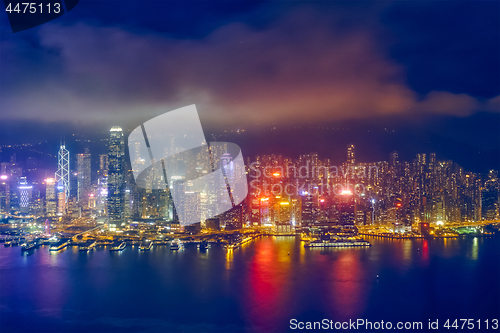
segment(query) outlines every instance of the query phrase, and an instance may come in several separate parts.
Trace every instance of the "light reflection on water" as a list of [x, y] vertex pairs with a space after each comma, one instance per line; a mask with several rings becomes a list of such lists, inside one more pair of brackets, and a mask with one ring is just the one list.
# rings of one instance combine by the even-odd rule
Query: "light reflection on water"
[[[67, 313], [70, 309], [81, 325], [85, 318], [111, 317], [116, 318], [154, 318], [167, 321], [173, 325], [210, 324], [214, 331], [233, 331], [243, 329], [253, 332], [286, 331], [291, 318], [306, 320], [319, 320], [326, 318], [337, 320], [347, 320], [351, 318], [396, 319], [403, 313], [411, 320], [443, 317], [466, 312], [473, 317], [492, 316], [499, 307], [498, 293], [499, 269], [498, 238], [392, 240], [367, 238], [373, 245], [368, 248], [348, 248], [304, 249], [304, 243], [294, 237], [263, 237], [249, 242], [238, 249], [227, 251], [217, 244], [207, 251], [199, 251], [193, 243], [181, 251], [170, 251], [168, 247], [155, 247], [149, 252], [140, 252], [137, 247], [127, 247], [124, 251], [110, 252], [108, 247], [100, 247], [89, 253], [81, 252], [75, 247], [56, 252], [49, 252], [47, 246], [36, 249], [31, 256], [20, 255], [20, 248], [0, 248], [0, 255], [0, 311], [11, 308], [17, 315], [2, 316], [2, 325], [18, 325], [21, 331], [28, 319], [25, 309], [40, 322], [57, 319], [55, 331], [74, 331], [77, 327], [71, 326]], [[101, 331], [138, 330], [134, 325], [115, 327], [104, 324], [96, 329]], [[88, 331], [89, 326], [82, 326], [81, 330]]]

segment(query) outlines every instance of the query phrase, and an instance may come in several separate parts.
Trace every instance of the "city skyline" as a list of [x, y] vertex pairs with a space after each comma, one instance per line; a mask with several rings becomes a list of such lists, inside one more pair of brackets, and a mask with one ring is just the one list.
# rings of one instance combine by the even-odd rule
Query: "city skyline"
[[[235, 226], [272, 225], [284, 222], [303, 227], [322, 222], [341, 223], [343, 207], [335, 201], [342, 200], [342, 194], [353, 194], [352, 220], [357, 225], [384, 224], [389, 220], [410, 226], [414, 223], [442, 221], [446, 222], [496, 220], [500, 218], [498, 170], [491, 170], [483, 174], [469, 172], [450, 160], [438, 160], [435, 153], [420, 153], [411, 161], [400, 160], [397, 151], [391, 152], [386, 161], [357, 162], [359, 155], [354, 144], [348, 144], [345, 148], [345, 160], [335, 162], [327, 158], [320, 158], [317, 153], [301, 155], [297, 160], [278, 154], [247, 157], [246, 166], [249, 188], [249, 195], [238, 209], [240, 216]], [[16, 199], [19, 209], [19, 215], [34, 215], [27, 207], [32, 200], [32, 192], [37, 193], [33, 198], [42, 199], [42, 204], [33, 205], [40, 215], [61, 216], [68, 214], [74, 217], [81, 216], [82, 210], [70, 213], [68, 201], [75, 200], [71, 208], [92, 209], [91, 216], [104, 218], [106, 223], [114, 227], [137, 220], [154, 218], [166, 221], [175, 221], [176, 213], [168, 190], [161, 200], [136, 186], [130, 168], [130, 161], [126, 160], [124, 137], [121, 127], [111, 127], [108, 154], [99, 154], [99, 166], [97, 170], [91, 167], [91, 154], [87, 147], [83, 153], [71, 153], [62, 145], [59, 154], [60, 163], [69, 163], [68, 170], [51, 173], [49, 169], [37, 168], [37, 159], [30, 157], [23, 163], [13, 154], [8, 162], [2, 162], [2, 179], [15, 188], [18, 182], [19, 192], [18, 197], [15, 191], [2, 192], [2, 210], [6, 213], [15, 208]], [[276, 210], [269, 208], [263, 217], [254, 217], [263, 213], [250, 213], [256, 203], [259, 207], [261, 198], [267, 198], [270, 208], [275, 203], [274, 196], [279, 196]], [[74, 186], [69, 190], [62, 181], [57, 181], [57, 175], [65, 172], [73, 177], [67, 181]], [[22, 190], [30, 187], [29, 201]], [[284, 209], [288, 209], [285, 221], [280, 211]], [[200, 222], [204, 222], [202, 209], [198, 213]], [[73, 160], [62, 157], [68, 154], [74, 156]], [[274, 186], [280, 186], [276, 194]], [[81, 198], [82, 193], [86, 194], [85, 200]], [[375, 214], [375, 202], [378, 208]]]

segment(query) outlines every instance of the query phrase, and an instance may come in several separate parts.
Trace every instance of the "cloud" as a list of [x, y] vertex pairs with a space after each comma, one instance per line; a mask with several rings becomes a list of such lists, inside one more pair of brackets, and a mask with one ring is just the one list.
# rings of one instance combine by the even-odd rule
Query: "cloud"
[[[228, 23], [202, 39], [182, 40], [165, 37], [148, 32], [132, 32], [116, 27], [100, 27], [79, 23], [69, 26], [46, 24], [39, 30], [39, 44], [35, 47], [24, 44], [14, 45], [9, 40], [9, 49], [20, 55], [31, 50], [41, 55], [40, 66], [46, 66], [34, 77], [22, 70], [29, 58], [13, 61], [19, 77], [14, 78], [15, 71], [11, 69], [9, 77], [17, 83], [1, 95], [2, 118], [15, 119], [65, 120], [79, 122], [107, 122], [119, 119], [132, 122], [138, 119], [146, 119], [178, 107], [193, 103], [197, 105], [203, 119], [214, 124], [227, 126], [238, 124], [300, 123], [419, 113], [429, 114], [447, 114], [463, 116], [479, 110], [495, 111], [499, 98], [481, 102], [470, 95], [436, 91], [421, 97], [406, 84], [404, 68], [387, 57], [383, 48], [370, 30], [362, 27], [339, 28], [338, 18], [306, 7], [290, 12], [263, 30], [253, 29], [241, 23]], [[38, 84], [29, 84], [34, 79]]]

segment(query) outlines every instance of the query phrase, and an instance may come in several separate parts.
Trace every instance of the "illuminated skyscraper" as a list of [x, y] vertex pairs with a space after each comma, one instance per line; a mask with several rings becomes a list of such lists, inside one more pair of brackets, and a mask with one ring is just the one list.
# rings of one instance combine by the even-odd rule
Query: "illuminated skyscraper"
[[86, 148], [86, 153], [77, 155], [77, 180], [78, 192], [77, 199], [80, 204], [87, 205], [89, 199], [89, 195], [91, 191], [91, 156]]
[[46, 187], [46, 196], [45, 194], [46, 202], [46, 214], [49, 216], [55, 216], [57, 212], [57, 201], [55, 184], [55, 180], [52, 178], [47, 178], [49, 179], [45, 179]]
[[108, 156], [108, 199], [107, 203], [108, 211], [108, 223], [111, 228], [121, 225], [123, 218], [124, 173], [124, 138], [122, 129], [119, 127], [112, 127], [110, 130], [109, 149]]
[[354, 144], [349, 144], [347, 148], [347, 163], [352, 165], [355, 164], [355, 148]]
[[420, 154], [417, 154], [417, 160], [419, 164], [424, 165], [426, 164], [426, 154], [424, 153]]
[[10, 183], [9, 176], [5, 174], [1, 174], [0, 177], [0, 212], [6, 212], [6, 213], [10, 212]]
[[307, 192], [303, 192], [302, 194], [301, 192], [302, 200], [301, 198], [302, 204], [302, 226], [305, 226], [310, 227], [315, 221], [314, 222], [313, 211], [313, 195]]
[[97, 173], [98, 175], [98, 177], [107, 177], [108, 165], [108, 155], [106, 154], [100, 154], [99, 157], [99, 169]]
[[64, 187], [64, 191], [65, 193], [64, 197], [66, 203], [70, 193], [70, 172], [69, 151], [66, 149], [64, 144], [61, 144], [60, 149], [58, 155], [58, 168], [56, 172], [55, 177], [59, 187], [61, 186]]
[[20, 212], [26, 214], [29, 212], [29, 205], [31, 200], [32, 192], [32, 186], [29, 185], [26, 179], [26, 177], [21, 177], [18, 188], [19, 190], [19, 202]]
[[355, 222], [355, 204], [354, 195], [349, 191], [346, 190], [341, 192], [339, 196], [340, 204], [340, 224], [345, 227], [346, 226], [354, 226]]

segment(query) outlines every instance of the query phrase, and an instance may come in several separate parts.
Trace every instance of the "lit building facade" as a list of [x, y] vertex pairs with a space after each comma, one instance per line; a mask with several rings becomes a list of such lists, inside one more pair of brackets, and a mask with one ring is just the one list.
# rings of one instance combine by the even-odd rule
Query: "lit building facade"
[[91, 193], [91, 155], [87, 152], [85, 153], [77, 154], [77, 185], [78, 189], [77, 196], [77, 200], [80, 205], [88, 205], [89, 196]]
[[107, 189], [108, 187], [107, 200], [108, 222], [110, 228], [115, 228], [121, 226], [123, 219], [124, 191], [124, 138], [122, 129], [119, 127], [112, 127], [110, 131], [108, 157], [108, 174]]

